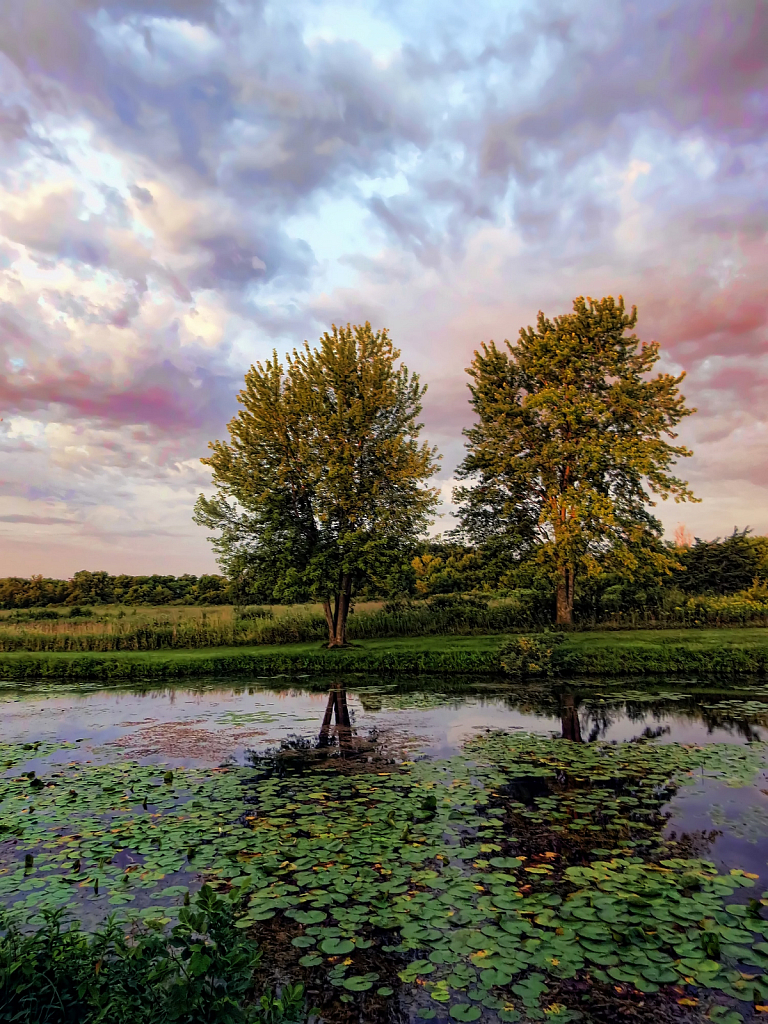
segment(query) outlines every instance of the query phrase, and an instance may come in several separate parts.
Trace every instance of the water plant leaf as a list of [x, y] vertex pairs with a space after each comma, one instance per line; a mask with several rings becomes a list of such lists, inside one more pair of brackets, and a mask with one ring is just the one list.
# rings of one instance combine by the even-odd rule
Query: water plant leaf
[[463, 1022], [469, 1022], [478, 1020], [482, 1014], [480, 1007], [466, 1003], [456, 1003], [451, 1006], [449, 1012], [451, 1018], [456, 1021]]
[[345, 954], [351, 952], [354, 948], [354, 943], [347, 939], [331, 937], [323, 940], [320, 945], [320, 949], [326, 954], [335, 956]]

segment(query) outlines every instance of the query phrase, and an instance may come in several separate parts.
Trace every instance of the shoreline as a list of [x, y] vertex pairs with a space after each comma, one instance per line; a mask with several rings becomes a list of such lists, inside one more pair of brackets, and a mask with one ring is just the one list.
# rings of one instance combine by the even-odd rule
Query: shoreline
[[[353, 647], [330, 651], [313, 642], [288, 645], [107, 652], [16, 652], [0, 654], [0, 681], [58, 681], [147, 682], [219, 676], [311, 673], [315, 675], [356, 672], [408, 675], [454, 674], [501, 677], [498, 651], [506, 636], [496, 634], [483, 636], [438, 636], [358, 641]], [[570, 634], [553, 652], [551, 678], [592, 677], [617, 679], [670, 674], [703, 678], [765, 677], [768, 672], [768, 630], [759, 627], [727, 630], [615, 631]], [[542, 681], [551, 676], [534, 676]], [[510, 682], [520, 677], [507, 676]]]

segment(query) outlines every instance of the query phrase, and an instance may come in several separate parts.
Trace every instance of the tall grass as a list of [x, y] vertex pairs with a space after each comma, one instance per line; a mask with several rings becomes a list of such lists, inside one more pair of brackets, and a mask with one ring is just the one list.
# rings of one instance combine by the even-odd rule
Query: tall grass
[[[212, 611], [179, 609], [179, 614], [148, 612], [136, 614], [20, 621], [0, 620], [0, 652], [91, 652], [144, 651], [289, 644], [327, 640], [327, 625], [317, 605], [297, 608], [218, 608]], [[373, 603], [349, 617], [348, 638], [353, 640], [449, 635], [485, 635], [536, 630], [548, 625], [548, 609], [526, 591], [494, 603], [476, 599], [434, 598], [427, 602], [380, 606]], [[755, 626], [768, 626], [768, 597], [749, 592], [728, 596], [682, 598], [668, 608], [620, 613], [582, 623], [576, 628], [595, 629]]]
[[[154, 650], [291, 644], [327, 640], [327, 626], [323, 614], [309, 610], [269, 615], [269, 609], [243, 609], [237, 614], [181, 618], [171, 621], [164, 617], [148, 618], [138, 622], [132, 616], [95, 621], [66, 620], [18, 623], [0, 630], [0, 651], [67, 652], [150, 651]], [[349, 640], [379, 639], [409, 636], [494, 634], [544, 625], [521, 601], [510, 600], [495, 605], [469, 600], [445, 599], [402, 607], [388, 606], [372, 611], [358, 611], [350, 617], [348, 631]]]
[[764, 593], [765, 588], [759, 586], [731, 595], [697, 595], [688, 597], [680, 592], [670, 593], [663, 605], [646, 608], [624, 610], [611, 614], [584, 618], [579, 624], [581, 628], [609, 629], [688, 628], [743, 626], [768, 626], [768, 593]]

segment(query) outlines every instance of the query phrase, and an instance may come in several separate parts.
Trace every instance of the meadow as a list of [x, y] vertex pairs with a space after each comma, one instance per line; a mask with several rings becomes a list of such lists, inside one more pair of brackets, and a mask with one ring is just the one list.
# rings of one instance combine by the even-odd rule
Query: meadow
[[[327, 640], [327, 626], [320, 604], [260, 606], [131, 606], [106, 604], [91, 607], [71, 606], [0, 611], [0, 652], [117, 652], [297, 644]], [[382, 602], [376, 601], [358, 602], [349, 618], [348, 637], [352, 641], [408, 637], [490, 635], [541, 630], [548, 626], [549, 610], [528, 590], [501, 599], [474, 595], [437, 595], [425, 601]], [[575, 631], [675, 630], [682, 627], [698, 631], [708, 628], [763, 627], [768, 626], [768, 602], [759, 595], [739, 594], [723, 596], [681, 598], [664, 612], [619, 614], [582, 621]]]

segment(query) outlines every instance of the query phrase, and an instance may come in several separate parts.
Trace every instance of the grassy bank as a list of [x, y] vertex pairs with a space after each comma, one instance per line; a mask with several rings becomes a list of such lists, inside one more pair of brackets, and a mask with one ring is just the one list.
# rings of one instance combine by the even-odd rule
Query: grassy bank
[[[290, 645], [320, 642], [327, 638], [327, 626], [321, 606], [308, 604], [291, 606], [213, 607], [136, 607], [106, 606], [0, 611], [0, 653], [110, 653]], [[522, 591], [498, 601], [474, 595], [436, 595], [426, 601], [384, 605], [380, 602], [358, 603], [348, 621], [348, 636], [351, 641], [363, 641], [446, 636], [488, 636], [544, 629], [551, 621], [551, 607], [532, 591]], [[645, 631], [662, 629], [669, 634], [681, 629], [742, 629], [748, 627], [768, 627], [768, 602], [737, 595], [726, 597], [690, 598], [661, 615], [617, 615], [597, 620], [582, 620], [577, 626], [577, 631]]]
[[306, 672], [325, 673], [356, 671], [377, 671], [403, 673], [439, 672], [488, 673], [498, 670], [497, 651], [500, 637], [442, 637], [368, 641], [341, 651], [326, 651], [317, 642], [265, 647], [247, 648], [243, 647], [164, 651], [65, 654], [61, 653], [16, 653], [0, 655], [0, 679], [11, 680], [55, 679], [121, 681], [146, 681], [230, 675], [274, 675]]
[[[371, 672], [409, 674], [430, 673], [484, 674], [501, 672], [498, 653], [503, 636], [448, 636], [363, 641], [343, 651], [326, 651], [316, 642], [275, 646], [216, 648], [189, 650], [96, 653], [7, 653], [0, 656], [0, 679], [11, 681], [58, 680], [128, 681], [137, 682], [234, 675], [265, 676], [300, 673]], [[725, 679], [764, 674], [768, 671], [768, 631], [757, 628], [738, 629], [605, 632], [571, 634], [553, 653], [550, 671], [554, 676], [629, 676], [670, 674], [700, 678], [716, 676]]]

